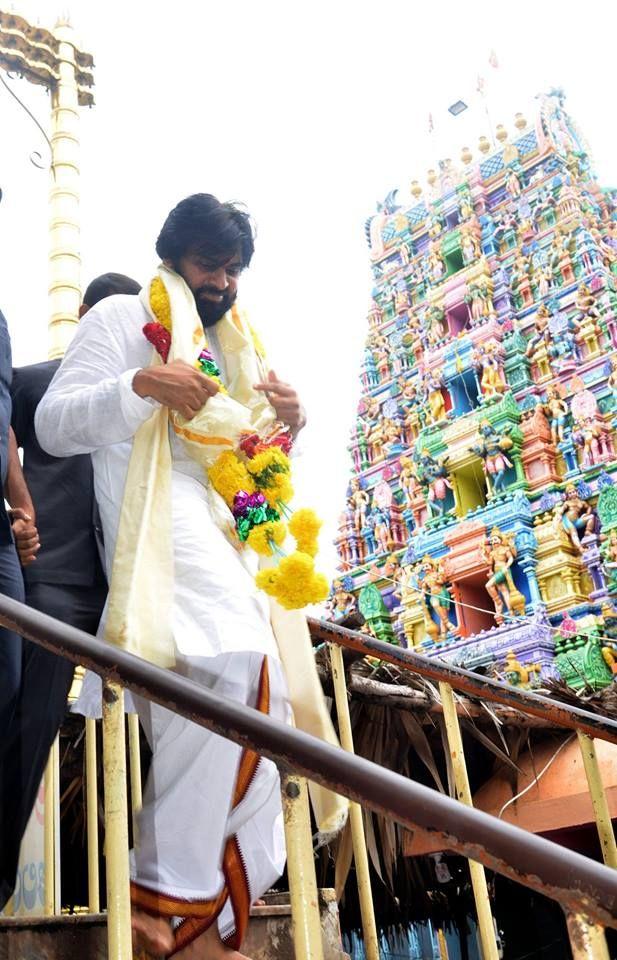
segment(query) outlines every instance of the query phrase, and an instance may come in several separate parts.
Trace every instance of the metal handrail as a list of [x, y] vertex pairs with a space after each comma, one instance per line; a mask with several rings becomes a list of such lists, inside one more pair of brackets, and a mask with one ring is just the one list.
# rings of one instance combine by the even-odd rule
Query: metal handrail
[[517, 688], [452, 665], [441, 659], [427, 657], [410, 650], [371, 637], [366, 634], [327, 621], [308, 618], [312, 639], [334, 644], [388, 662], [432, 681], [445, 683], [463, 693], [510, 707], [527, 714], [547, 720], [556, 726], [574, 730], [617, 745], [617, 722], [608, 718], [530, 691]]
[[617, 928], [617, 871], [460, 803], [431, 789], [292, 728], [243, 705], [218, 696], [178, 674], [165, 670], [0, 594], [0, 624], [74, 662], [82, 664], [113, 681], [168, 708], [244, 747], [255, 749], [274, 760], [283, 771], [295, 771], [413, 829], [422, 828], [446, 847], [560, 902], [566, 910], [584, 915], [601, 925]]

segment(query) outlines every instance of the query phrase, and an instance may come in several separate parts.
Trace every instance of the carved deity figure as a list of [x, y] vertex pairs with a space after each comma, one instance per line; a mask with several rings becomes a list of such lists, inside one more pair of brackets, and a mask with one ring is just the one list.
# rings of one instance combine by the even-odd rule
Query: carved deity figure
[[367, 342], [372, 355], [379, 379], [384, 380], [389, 379], [391, 372], [391, 349], [387, 339], [383, 334], [373, 331], [369, 336]]
[[436, 516], [443, 516], [446, 511], [446, 502], [448, 490], [452, 490], [452, 485], [448, 478], [447, 464], [449, 457], [443, 457], [439, 461], [432, 457], [426, 448], [417, 459], [416, 475], [421, 485], [426, 490], [425, 497], [427, 505], [429, 518]]
[[406, 312], [410, 305], [409, 294], [406, 287], [399, 287], [397, 286], [394, 291], [394, 309], [396, 314], [400, 315]]
[[506, 179], [506, 189], [509, 195], [514, 199], [518, 198], [521, 194], [522, 188], [520, 177], [514, 168], [511, 168], [508, 173]]
[[540, 264], [535, 267], [532, 278], [533, 284], [536, 288], [538, 297], [541, 299], [549, 295], [552, 283], [552, 271], [547, 264]]
[[400, 469], [399, 482], [402, 492], [404, 493], [406, 505], [411, 507], [413, 502], [421, 492], [421, 489], [416, 474], [416, 470], [410, 457], [402, 456], [399, 459]]
[[428, 406], [429, 422], [436, 424], [441, 422], [447, 418], [445, 403], [442, 391], [443, 381], [438, 372], [432, 373], [430, 372], [425, 375], [424, 388], [426, 400]]
[[600, 549], [603, 560], [603, 568], [607, 582], [607, 586], [610, 592], [617, 592], [617, 529], [612, 529], [607, 539], [605, 539]]
[[388, 418], [384, 420], [383, 433], [383, 452], [386, 457], [390, 457], [400, 453], [403, 447], [401, 435], [401, 427], [394, 419]]
[[594, 295], [585, 283], [581, 283], [578, 288], [575, 303], [578, 314], [570, 320], [575, 331], [575, 340], [579, 346], [585, 344], [588, 357], [596, 356], [600, 351], [599, 340], [602, 331], [599, 324], [600, 313], [596, 305]]
[[[453, 605], [453, 601], [444, 570], [444, 564], [426, 555], [418, 566], [416, 576], [421, 599], [426, 631], [434, 642], [446, 640], [448, 631], [452, 629], [449, 618], [449, 611]], [[432, 616], [431, 611], [435, 614], [436, 623]]]
[[477, 321], [489, 315], [492, 304], [491, 297], [486, 282], [475, 281], [468, 284], [464, 300], [469, 305], [472, 321]]
[[553, 385], [548, 388], [546, 402], [543, 407], [550, 425], [552, 441], [556, 444], [564, 440], [564, 434], [568, 413], [568, 405], [561, 395], [558, 388]]
[[611, 372], [607, 379], [607, 385], [610, 389], [613, 402], [613, 410], [617, 410], [617, 357], [613, 356], [611, 359]]
[[370, 501], [369, 494], [361, 488], [359, 478], [353, 477], [350, 483], [350, 494], [347, 501], [348, 505], [353, 517], [354, 527], [358, 534], [366, 527], [367, 521], [367, 511]]
[[446, 336], [447, 330], [445, 315], [443, 309], [435, 305], [431, 305], [425, 310], [424, 317], [424, 325], [429, 345], [434, 346]]
[[586, 501], [579, 496], [577, 489], [573, 484], [568, 484], [565, 489], [563, 501], [553, 508], [555, 524], [560, 524], [567, 534], [572, 544], [579, 553], [583, 552], [580, 534], [584, 537], [594, 532], [595, 518], [593, 511]]
[[554, 238], [550, 250], [550, 264], [554, 275], [561, 284], [568, 284], [574, 282], [575, 277], [572, 263], [571, 250], [571, 238], [566, 236], [559, 228], [555, 230]]
[[403, 430], [406, 444], [411, 445], [418, 435], [420, 431], [425, 424], [426, 418], [426, 411], [423, 400], [420, 396], [418, 389], [413, 381], [408, 381], [400, 377], [398, 382], [401, 389], [401, 405], [404, 411], [403, 418]]
[[463, 260], [465, 264], [471, 263], [480, 256], [481, 250], [477, 237], [471, 224], [465, 224], [460, 227], [460, 243]]
[[508, 434], [509, 430], [505, 428], [499, 433], [486, 419], [481, 421], [479, 428], [479, 443], [470, 448], [470, 451], [482, 458], [486, 480], [488, 497], [496, 496], [504, 492], [506, 473], [513, 465], [506, 455], [506, 451], [512, 449], [513, 443]]
[[510, 278], [510, 286], [516, 301], [518, 308], [529, 306], [533, 303], [533, 294], [531, 288], [529, 258], [524, 256], [519, 247], [517, 255], [514, 262]]
[[446, 274], [446, 266], [441, 251], [441, 246], [437, 241], [433, 241], [429, 246], [428, 261], [429, 272], [431, 279], [434, 283], [438, 283]]
[[603, 423], [594, 417], [585, 417], [574, 422], [574, 440], [581, 449], [581, 467], [592, 467], [610, 458], [607, 431]]
[[387, 553], [391, 551], [392, 547], [392, 541], [390, 519], [388, 511], [383, 508], [379, 507], [372, 510], [370, 522], [374, 530], [377, 549], [378, 553]]
[[527, 344], [525, 354], [537, 367], [541, 379], [550, 376], [551, 372], [548, 349], [548, 344], [550, 340], [549, 322], [552, 316], [546, 304], [542, 303], [538, 308], [534, 322], [534, 330]]
[[482, 558], [489, 568], [489, 577], [486, 583], [486, 589], [495, 606], [495, 619], [498, 624], [504, 623], [504, 610], [510, 615], [525, 615], [525, 598], [515, 586], [512, 574], [512, 567], [515, 561], [517, 553], [512, 536], [503, 533], [495, 526], [486, 537], [481, 550]]
[[541, 671], [541, 664], [537, 663], [531, 663], [524, 665], [518, 660], [513, 650], [509, 650], [506, 655], [506, 659], [504, 665], [504, 671], [507, 681], [514, 686], [527, 687], [532, 683], [532, 679]]
[[329, 614], [329, 619], [336, 621], [344, 620], [357, 611], [357, 601], [355, 596], [344, 588], [342, 580], [337, 579], [332, 582], [332, 590], [331, 595], [327, 603]]
[[491, 399], [502, 395], [507, 391], [508, 387], [503, 374], [502, 363], [504, 352], [496, 340], [490, 340], [484, 344], [481, 344], [474, 352], [473, 361], [480, 373], [480, 385], [484, 399]]
[[583, 468], [594, 466], [611, 458], [611, 453], [609, 441], [609, 430], [600, 417], [597, 400], [593, 392], [585, 388], [584, 382], [580, 378], [574, 377], [571, 386], [576, 391], [571, 403], [571, 410], [573, 421], [573, 434], [575, 443], [581, 448], [581, 464]]
[[472, 202], [471, 195], [466, 192], [461, 195], [459, 203], [459, 212], [460, 220], [464, 221], [470, 218], [474, 214], [474, 210]]

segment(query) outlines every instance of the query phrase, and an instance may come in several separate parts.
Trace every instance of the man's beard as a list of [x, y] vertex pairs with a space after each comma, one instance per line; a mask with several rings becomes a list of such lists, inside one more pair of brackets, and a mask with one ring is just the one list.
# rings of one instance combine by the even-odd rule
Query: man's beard
[[217, 294], [221, 291], [204, 288], [200, 288], [194, 292], [196, 308], [204, 328], [213, 326], [229, 311], [237, 296], [229, 291], [223, 292], [223, 299], [219, 302], [212, 301], [201, 295], [202, 293]]

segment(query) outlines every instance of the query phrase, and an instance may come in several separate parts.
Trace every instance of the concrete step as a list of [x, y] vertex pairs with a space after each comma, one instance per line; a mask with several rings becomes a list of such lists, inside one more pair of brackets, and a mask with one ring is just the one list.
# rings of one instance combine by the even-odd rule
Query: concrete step
[[[33, 918], [3, 918], [0, 922], [0, 960], [107, 960], [106, 916], [102, 914], [94, 915], [81, 914]], [[288, 893], [266, 895], [266, 906], [253, 908], [251, 921], [243, 950], [253, 960], [295, 960], [291, 933], [291, 915]], [[337, 905], [333, 889], [320, 890], [320, 903], [324, 949], [324, 960], [349, 960], [342, 950]]]

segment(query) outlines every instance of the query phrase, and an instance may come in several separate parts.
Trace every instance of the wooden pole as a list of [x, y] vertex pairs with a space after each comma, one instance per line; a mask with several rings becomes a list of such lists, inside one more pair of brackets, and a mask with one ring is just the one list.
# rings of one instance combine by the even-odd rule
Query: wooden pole
[[294, 775], [287, 775], [282, 778], [282, 793], [287, 855], [287, 865], [292, 917], [292, 930], [295, 960], [323, 960], [323, 952], [320, 913], [310, 823], [308, 792], [305, 779]]
[[132, 960], [131, 923], [127, 806], [127, 795], [123, 690], [117, 683], [105, 681], [103, 688], [103, 749], [105, 816], [105, 839], [108, 927], [108, 960]]
[[[443, 708], [448, 743], [453, 769], [457, 799], [469, 807], [473, 806], [462, 740], [453, 691], [449, 684], [440, 681], [439, 687]], [[479, 862], [469, 859], [469, 866], [478, 922], [479, 936], [483, 960], [498, 960], [498, 952], [484, 867]]]
[[[350, 824], [363, 931], [364, 952], [367, 960], [379, 960], [380, 956], [379, 946], [373, 902], [367, 849], [361, 807], [356, 802], [351, 802], [349, 809]], [[347, 752], [354, 753], [354, 747], [342, 650], [337, 644], [330, 644], [329, 648], [341, 745]]]

